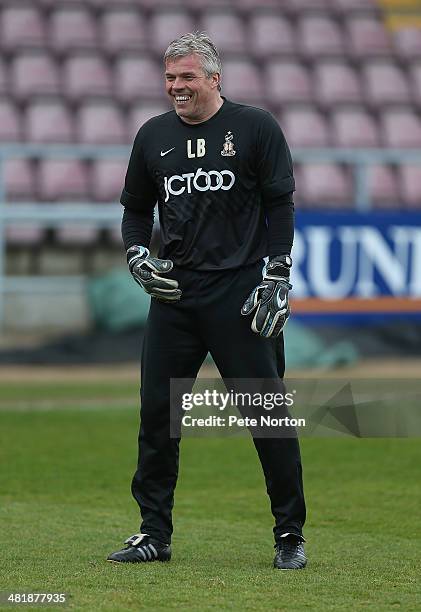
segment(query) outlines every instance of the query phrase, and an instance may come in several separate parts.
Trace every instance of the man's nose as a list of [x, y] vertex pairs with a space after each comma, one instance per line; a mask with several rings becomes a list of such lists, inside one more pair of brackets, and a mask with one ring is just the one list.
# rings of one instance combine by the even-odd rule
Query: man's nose
[[184, 81], [182, 78], [178, 77], [176, 77], [173, 83], [173, 89], [178, 90], [180, 90], [184, 88]]

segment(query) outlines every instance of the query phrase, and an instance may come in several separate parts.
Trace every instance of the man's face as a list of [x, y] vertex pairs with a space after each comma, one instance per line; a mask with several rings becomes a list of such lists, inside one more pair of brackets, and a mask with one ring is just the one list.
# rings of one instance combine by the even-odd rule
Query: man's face
[[201, 65], [201, 58], [196, 54], [192, 54], [187, 56], [167, 60], [165, 76], [166, 82], [166, 90], [171, 99], [177, 114], [184, 120], [189, 123], [195, 123], [205, 120], [214, 112], [215, 100], [220, 96], [217, 87], [220, 78], [218, 74], [213, 75], [209, 78], [206, 76]]

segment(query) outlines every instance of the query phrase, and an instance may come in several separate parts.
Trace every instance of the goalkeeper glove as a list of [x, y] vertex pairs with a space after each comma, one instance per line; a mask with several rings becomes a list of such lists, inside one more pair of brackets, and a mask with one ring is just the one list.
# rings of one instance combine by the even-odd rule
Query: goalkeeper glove
[[241, 314], [246, 316], [255, 311], [255, 314], [251, 326], [252, 331], [266, 338], [276, 337], [280, 334], [285, 325], [290, 314], [290, 310], [288, 298], [288, 293], [292, 286], [289, 282], [290, 269], [292, 262], [290, 255], [284, 255], [274, 258], [265, 265], [263, 272], [263, 278], [262, 283], [255, 288], [245, 302], [241, 310]]
[[178, 282], [172, 279], [166, 278], [162, 275], [166, 274], [172, 270], [173, 266], [173, 262], [169, 260], [164, 260], [152, 257], [148, 249], [142, 246], [134, 245], [127, 250], [127, 262], [131, 273], [134, 279], [145, 291], [153, 297], [162, 301], [169, 302], [179, 301], [181, 295], [181, 291], [178, 287]]

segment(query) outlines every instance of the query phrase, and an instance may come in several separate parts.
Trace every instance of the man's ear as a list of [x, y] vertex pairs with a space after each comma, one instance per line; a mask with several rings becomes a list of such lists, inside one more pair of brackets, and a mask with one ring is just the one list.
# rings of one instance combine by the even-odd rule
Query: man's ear
[[211, 78], [212, 84], [212, 88], [217, 88], [220, 83], [220, 74], [218, 73], [214, 73]]

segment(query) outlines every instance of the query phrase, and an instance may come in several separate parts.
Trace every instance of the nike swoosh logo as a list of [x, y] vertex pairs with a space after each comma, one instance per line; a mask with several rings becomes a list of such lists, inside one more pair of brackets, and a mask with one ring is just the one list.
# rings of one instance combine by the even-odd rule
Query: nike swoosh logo
[[174, 147], [172, 147], [172, 148], [168, 150], [163, 152], [162, 150], [160, 153], [161, 157], [163, 157], [169, 153], [176, 148]]

